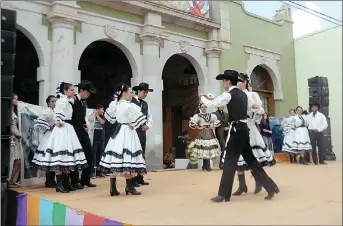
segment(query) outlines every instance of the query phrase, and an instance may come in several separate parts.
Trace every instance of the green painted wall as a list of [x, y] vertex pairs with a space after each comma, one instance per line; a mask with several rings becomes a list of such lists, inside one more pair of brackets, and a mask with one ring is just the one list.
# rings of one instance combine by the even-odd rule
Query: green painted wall
[[247, 45], [279, 53], [281, 54], [281, 60], [278, 62], [279, 70], [282, 80], [282, 88], [284, 96], [284, 100], [275, 102], [275, 111], [276, 115], [281, 116], [288, 114], [288, 110], [297, 106], [297, 98], [296, 75], [295, 68], [294, 45], [293, 38], [292, 23], [286, 22], [281, 26], [265, 19], [259, 18], [245, 13], [241, 4], [234, 2], [230, 2], [229, 12], [232, 44], [230, 49], [224, 49], [221, 55], [220, 62], [220, 70], [222, 71], [229, 68], [245, 72], [247, 67], [247, 62], [249, 58], [249, 54], [245, 53], [244, 45]]

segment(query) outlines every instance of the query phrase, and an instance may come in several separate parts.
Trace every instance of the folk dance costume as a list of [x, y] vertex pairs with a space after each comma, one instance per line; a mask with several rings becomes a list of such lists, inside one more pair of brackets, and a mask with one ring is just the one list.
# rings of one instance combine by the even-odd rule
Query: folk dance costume
[[[49, 107], [44, 109], [42, 113], [35, 121], [33, 126], [34, 132], [37, 136], [34, 136], [33, 144], [37, 147], [35, 151], [35, 153], [32, 162], [40, 162], [44, 154], [45, 150], [47, 150], [47, 146], [51, 136], [53, 128], [54, 128], [55, 124], [55, 116], [54, 112], [52, 108]], [[53, 171], [47, 171], [46, 174], [46, 178], [45, 187], [55, 188], [57, 184], [56, 183], [54, 179], [55, 177], [55, 172]]]
[[[261, 121], [265, 110], [261, 107], [262, 103], [260, 99], [258, 94], [254, 92], [250, 92], [245, 88], [244, 92], [252, 104], [256, 104], [260, 109], [256, 109], [248, 108], [247, 115], [247, 125], [249, 129], [250, 145], [252, 149], [253, 154], [262, 167], [275, 165], [276, 163], [275, 159], [266, 145], [261, 135], [256, 126], [256, 122], [258, 125]], [[238, 177], [239, 181], [239, 187], [237, 191], [233, 195], [237, 196], [243, 193], [247, 193], [248, 189], [246, 183], [244, 171], [250, 170], [242, 155], [240, 155], [237, 166]], [[262, 186], [252, 173], [255, 179], [255, 189], [254, 194], [260, 193]], [[248, 75], [240, 73], [239, 77], [241, 81], [248, 81]], [[222, 161], [223, 163], [225, 160], [225, 153]], [[227, 142], [230, 140], [228, 135]]]
[[[91, 142], [88, 133], [85, 129], [89, 124], [86, 116], [87, 108], [87, 103], [86, 99], [82, 99], [78, 93], [74, 98], [73, 111], [71, 123], [73, 126], [79, 141], [84, 151], [88, 166], [82, 170], [81, 177], [79, 180], [79, 172], [75, 171], [70, 174], [71, 178], [71, 183], [74, 188], [81, 189], [85, 186], [90, 187], [96, 187], [96, 185], [91, 182], [91, 176], [92, 170], [91, 166], [93, 161], [93, 155]], [[74, 85], [78, 88], [79, 93], [80, 93], [80, 90], [85, 90], [92, 94], [96, 93], [96, 89], [90, 81], [86, 80], [82, 80], [78, 85]]]
[[221, 161], [223, 158], [225, 151], [226, 142], [228, 135], [228, 131], [225, 130], [225, 128], [228, 128], [228, 113], [227, 113], [222, 110], [219, 110], [219, 109], [214, 113], [217, 117], [217, 118], [220, 122], [220, 126], [219, 126], [215, 129], [215, 133], [220, 145], [221, 151], [219, 168], [222, 169], [223, 167], [223, 162]]
[[247, 123], [247, 110], [253, 107], [253, 104], [246, 94], [235, 86], [238, 80], [238, 72], [230, 70], [226, 70], [223, 74], [217, 76], [216, 80], [225, 80], [226, 86], [231, 80], [231, 87], [221, 95], [208, 103], [207, 106], [218, 107], [226, 104], [228, 109], [230, 109], [229, 117], [230, 127], [230, 137], [226, 149], [226, 153], [221, 181], [219, 189], [218, 196], [211, 199], [214, 202], [230, 201], [235, 172], [237, 167], [238, 160], [241, 153], [248, 166], [253, 172], [254, 175], [267, 191], [268, 195], [265, 199], [269, 200], [273, 198], [274, 194], [279, 192], [279, 189], [272, 179], [268, 176], [254, 156], [250, 145], [249, 130]]
[[[87, 161], [84, 153], [73, 126], [70, 124], [72, 119], [74, 99], [69, 99], [64, 95], [60, 93], [60, 97], [56, 102], [56, 106], [54, 110], [54, 115], [55, 123], [63, 123], [62, 127], [55, 126], [52, 131], [49, 139], [46, 144], [45, 149], [38, 152], [35, 158], [32, 162], [37, 168], [43, 171], [74, 171], [81, 170], [88, 167]], [[56, 175], [57, 181], [57, 186], [56, 191], [64, 193], [69, 192], [69, 189], [63, 186], [67, 179], [65, 175]], [[70, 190], [74, 190], [71, 187]]]
[[216, 137], [214, 133], [213, 128], [220, 126], [220, 122], [217, 118], [215, 114], [210, 113], [206, 113], [200, 112], [191, 117], [189, 123], [189, 127], [192, 129], [197, 129], [197, 127], [203, 128], [199, 131], [195, 141], [195, 145], [193, 155], [199, 159], [203, 159], [203, 164], [202, 169], [204, 170], [211, 171], [210, 160], [216, 157], [221, 155], [221, 150], [219, 142]]
[[[140, 108], [134, 104], [125, 100], [114, 100], [106, 110], [105, 117], [109, 122], [115, 125], [115, 128], [113, 134], [109, 140], [105, 149], [99, 165], [100, 165], [99, 170], [105, 173], [110, 173], [114, 176], [135, 176], [138, 174], [147, 174], [143, 152], [139, 138], [135, 129], [139, 128], [147, 122], [145, 115], [142, 114]], [[127, 195], [129, 193], [136, 195], [140, 194], [134, 189], [132, 179], [126, 179], [127, 185], [125, 190]], [[110, 192], [111, 196], [120, 195], [116, 188], [116, 178], [111, 178], [111, 188]], [[120, 96], [122, 91], [118, 91], [116, 99]], [[131, 125], [134, 129], [130, 129]]]
[[[312, 157], [314, 164], [318, 164], [317, 151], [317, 146], [318, 144], [319, 158], [319, 164], [326, 164], [324, 161], [324, 138], [323, 131], [327, 130], [328, 124], [325, 115], [318, 111], [314, 112], [311, 112], [307, 117], [309, 134], [312, 148]], [[313, 105], [316, 105], [319, 109], [320, 105], [316, 103], [309, 106], [312, 108]]]
[[[144, 100], [138, 98], [138, 96], [136, 96], [132, 98], [132, 103], [136, 104], [141, 110], [141, 113], [145, 116], [147, 120], [146, 123], [136, 129], [137, 134], [139, 138], [143, 152], [143, 156], [145, 160], [146, 140], [146, 131], [143, 131], [142, 128], [145, 124], [149, 129], [152, 127], [153, 120], [152, 122], [152, 115], [149, 108], [148, 103]], [[149, 183], [145, 181], [144, 180], [144, 176], [139, 174], [137, 176], [133, 178], [133, 182], [135, 187], [139, 187], [141, 185], [149, 185]], [[145, 83], [141, 83], [137, 86], [133, 87], [133, 89], [136, 93], [140, 90], [145, 90], [149, 92], [154, 92], [152, 91], [154, 90], [149, 88], [149, 84]]]
[[282, 148], [283, 153], [284, 152], [288, 152], [290, 153], [291, 163], [296, 163], [296, 156], [292, 151], [293, 139], [294, 141], [295, 126], [293, 118], [294, 116], [290, 115], [292, 116], [290, 116], [282, 121], [281, 126], [283, 131], [284, 137]]

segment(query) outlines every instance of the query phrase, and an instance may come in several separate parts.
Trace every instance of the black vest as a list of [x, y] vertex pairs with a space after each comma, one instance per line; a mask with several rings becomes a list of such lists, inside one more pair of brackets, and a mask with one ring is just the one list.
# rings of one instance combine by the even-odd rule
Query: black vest
[[81, 99], [80, 101], [76, 95], [75, 97], [74, 104], [73, 104], [72, 125], [73, 125], [76, 132], [77, 132], [80, 130], [84, 131], [83, 127], [86, 123], [85, 119], [86, 115], [87, 104], [85, 100], [84, 101], [84, 107], [82, 104]]
[[227, 108], [229, 111], [229, 122], [237, 121], [242, 120], [246, 120], [247, 118], [247, 112], [248, 98], [245, 92], [241, 90], [238, 88], [234, 88], [229, 92], [231, 95], [231, 99], [229, 103], [227, 104]]
[[140, 103], [134, 96], [132, 99], [132, 102], [141, 108], [141, 110], [142, 114], [146, 116], [147, 118], [148, 114], [148, 105], [146, 101], [142, 100], [140, 100]]

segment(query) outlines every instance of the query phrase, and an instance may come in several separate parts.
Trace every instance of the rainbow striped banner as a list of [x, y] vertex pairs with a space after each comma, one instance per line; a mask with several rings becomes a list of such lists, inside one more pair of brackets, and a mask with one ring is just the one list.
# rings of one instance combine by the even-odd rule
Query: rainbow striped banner
[[77, 211], [62, 204], [54, 202], [44, 199], [26, 194], [18, 194], [17, 197], [17, 211], [16, 226], [29, 226], [33, 225], [56, 226], [122, 226], [131, 225], [107, 219], [88, 213], [78, 213]]

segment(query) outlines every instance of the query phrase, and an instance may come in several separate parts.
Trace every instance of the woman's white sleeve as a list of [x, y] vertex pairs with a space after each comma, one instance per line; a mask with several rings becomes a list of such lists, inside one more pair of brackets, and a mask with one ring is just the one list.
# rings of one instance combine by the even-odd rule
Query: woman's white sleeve
[[215, 114], [211, 114], [211, 123], [213, 127], [218, 127], [222, 124], [220, 122]]
[[104, 116], [108, 122], [109, 121], [112, 125], [113, 124], [116, 122], [116, 109], [117, 103], [116, 101], [112, 101], [109, 106], [106, 110], [104, 114]]
[[139, 128], [147, 123], [147, 119], [145, 115], [143, 115], [140, 108], [136, 105], [132, 103], [131, 102], [128, 108], [128, 115], [127, 115], [129, 119], [132, 123], [131, 125], [136, 129]]
[[66, 119], [64, 111], [65, 108], [67, 103], [62, 99], [58, 99], [56, 102], [56, 105], [54, 111], [54, 115], [55, 123], [63, 122]]
[[192, 129], [196, 129], [196, 127], [198, 124], [200, 117], [199, 118], [198, 114], [195, 114], [194, 116], [190, 118], [189, 125], [190, 128]]

